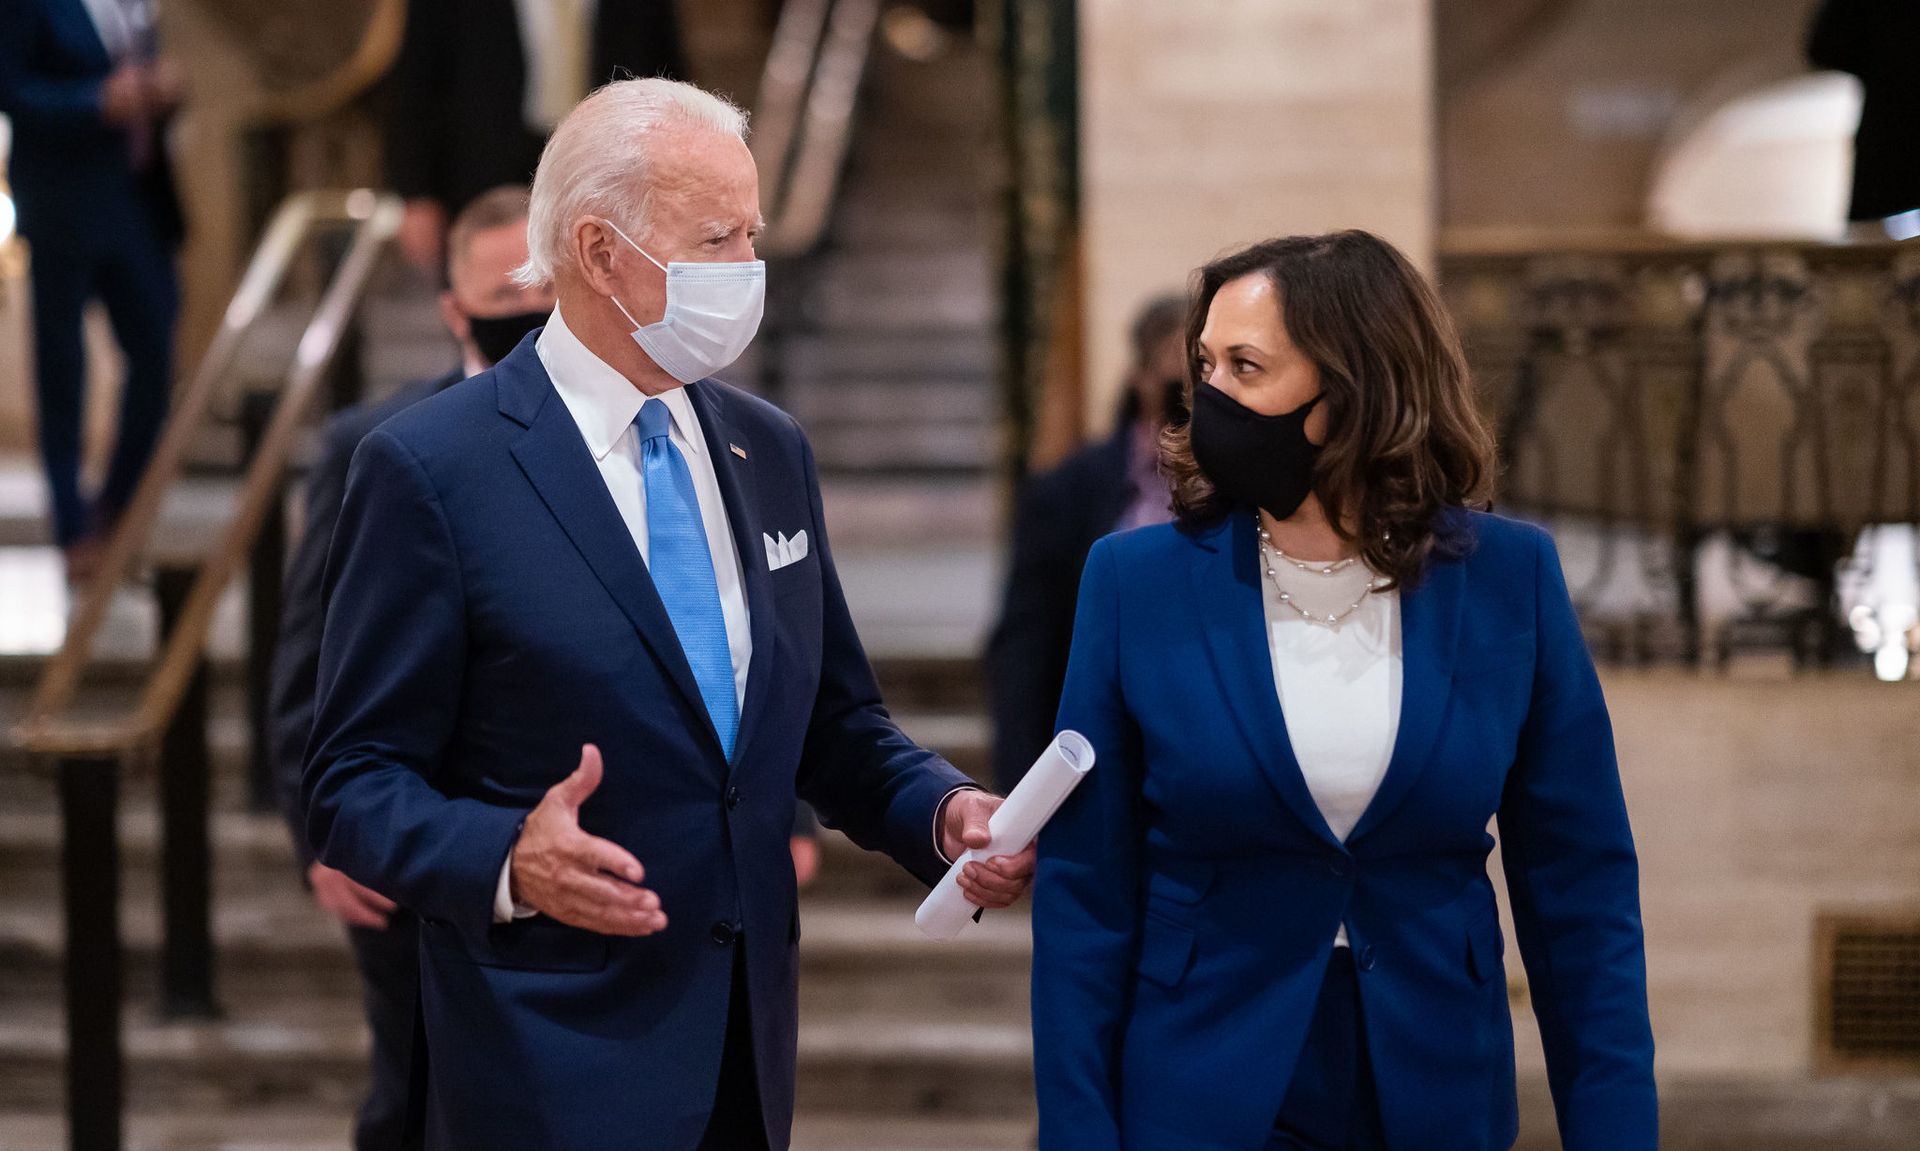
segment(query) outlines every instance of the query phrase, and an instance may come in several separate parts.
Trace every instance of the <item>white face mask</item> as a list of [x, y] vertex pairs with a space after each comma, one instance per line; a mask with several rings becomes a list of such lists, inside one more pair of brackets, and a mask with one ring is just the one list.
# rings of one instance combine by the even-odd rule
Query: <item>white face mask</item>
[[753, 340], [763, 315], [765, 295], [765, 265], [763, 261], [708, 263], [675, 261], [663, 266], [610, 221], [603, 221], [640, 254], [666, 273], [666, 307], [661, 321], [642, 326], [616, 297], [615, 304], [635, 327], [631, 337], [659, 367], [684, 384], [695, 383], [732, 364]]

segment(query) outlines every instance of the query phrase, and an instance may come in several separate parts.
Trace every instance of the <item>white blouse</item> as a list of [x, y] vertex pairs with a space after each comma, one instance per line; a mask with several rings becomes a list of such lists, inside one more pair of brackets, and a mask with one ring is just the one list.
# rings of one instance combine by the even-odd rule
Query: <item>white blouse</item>
[[[1374, 573], [1358, 562], [1330, 575], [1302, 571], [1262, 549], [1262, 567], [1271, 562], [1277, 580], [1262, 573], [1263, 599], [1273, 673], [1289, 740], [1312, 797], [1334, 834], [1344, 842], [1381, 786], [1393, 751], [1401, 709], [1403, 674], [1400, 599], [1397, 590], [1371, 593], [1337, 625], [1307, 620], [1280, 599], [1280, 590], [1321, 620], [1352, 605]], [[1348, 946], [1345, 924], [1338, 929], [1335, 946]]]

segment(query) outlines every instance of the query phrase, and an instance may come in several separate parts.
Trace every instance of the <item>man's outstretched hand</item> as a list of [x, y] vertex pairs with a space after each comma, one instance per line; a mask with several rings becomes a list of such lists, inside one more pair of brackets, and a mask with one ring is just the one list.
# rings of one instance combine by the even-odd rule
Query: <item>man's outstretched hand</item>
[[607, 935], [644, 936], [659, 932], [668, 925], [658, 894], [641, 886], [646, 871], [632, 854], [613, 842], [585, 833], [578, 824], [579, 807], [600, 785], [604, 767], [597, 747], [585, 744], [577, 770], [550, 789], [527, 818], [511, 856], [510, 882], [513, 901], [569, 925]]
[[[973, 862], [963, 868], [958, 883], [968, 901], [984, 909], [995, 910], [1008, 907], [1025, 895], [1031, 885], [1035, 867], [1036, 849], [1030, 845], [1016, 855], [991, 857], [983, 862]], [[987, 847], [991, 842], [989, 819], [1004, 800], [982, 791], [968, 790], [955, 793], [948, 799], [941, 821], [941, 846], [948, 859], [956, 859], [970, 849]]]

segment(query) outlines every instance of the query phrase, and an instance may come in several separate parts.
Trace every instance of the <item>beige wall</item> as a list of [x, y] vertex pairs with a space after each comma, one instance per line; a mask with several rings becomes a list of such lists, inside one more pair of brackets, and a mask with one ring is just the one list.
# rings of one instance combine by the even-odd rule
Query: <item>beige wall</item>
[[[1914, 738], [1920, 683], [1878, 684], [1862, 669], [1792, 676], [1739, 674], [1733, 677], [1608, 669], [1603, 676], [1640, 863], [1651, 1009], [1662, 1077], [1798, 1076], [1814, 1068], [1814, 918], [1821, 909], [1920, 911], [1920, 804], [1914, 800], [1920, 757]], [[1516, 1021], [1522, 1071], [1541, 1068], [1536, 1025], [1530, 1016]], [[1524, 978], [1509, 930], [1509, 975], [1515, 982]]]
[[1648, 194], [1664, 155], [1711, 112], [1742, 93], [1805, 70], [1801, 43], [1815, 0], [1562, 0], [1483, 58], [1442, 69], [1449, 82], [1440, 97], [1439, 142], [1442, 219], [1447, 228], [1636, 226], [1646, 221]]
[[1190, 270], [1228, 247], [1279, 234], [1361, 227], [1377, 230], [1425, 261], [1433, 236], [1431, 21], [1429, 0], [1083, 0], [1080, 6], [1083, 212], [1086, 286], [1088, 424], [1105, 428], [1127, 359], [1125, 327], [1133, 309], [1154, 294], [1182, 284]]

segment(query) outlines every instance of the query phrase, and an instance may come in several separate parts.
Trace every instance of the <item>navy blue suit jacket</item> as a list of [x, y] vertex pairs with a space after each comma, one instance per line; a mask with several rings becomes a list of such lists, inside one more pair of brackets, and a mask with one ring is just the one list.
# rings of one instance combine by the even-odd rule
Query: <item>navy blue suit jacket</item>
[[[422, 915], [422, 1005], [431, 1066], [426, 1128], [431, 1146], [456, 1150], [695, 1148], [718, 1084], [737, 929], [744, 948], [758, 1076], [772, 1148], [788, 1145], [796, 1049], [798, 908], [788, 840], [798, 790], [828, 822], [931, 882], [945, 871], [932, 839], [936, 808], [966, 777], [901, 734], [885, 712], [835, 574], [810, 447], [795, 422], [770, 405], [712, 380], [690, 386], [738, 545], [754, 646], [734, 758], [726, 760], [666, 611], [576, 426], [534, 353], [535, 332], [498, 366], [412, 406], [365, 437], [355, 456], [331, 555], [315, 723], [303, 782], [311, 842], [322, 860]], [[496, 926], [491, 917], [497, 877], [527, 811], [576, 765], [583, 742], [602, 748], [606, 779], [580, 811], [583, 829], [628, 847], [645, 864], [671, 925], [645, 939], [607, 938], [539, 916]], [[808, 557], [770, 572], [761, 534], [806, 531]]]
[[1446, 522], [1472, 544], [1460, 558], [1438, 558], [1402, 598], [1404, 705], [1389, 768], [1378, 794], [1344, 845], [1327, 828], [1291, 750], [1271, 671], [1252, 516], [1240, 513], [1195, 534], [1167, 525], [1107, 537], [1088, 558], [1059, 725], [1085, 733], [1097, 750], [1097, 767], [1042, 835], [1035, 897], [1034, 1028], [1042, 1150], [1240, 1151], [1265, 1145], [1304, 1042], [1337, 928], [1346, 925], [1359, 969], [1364, 1021], [1389, 1146], [1467, 1151], [1510, 1147], [1517, 1129], [1512, 1036], [1499, 921], [1487, 864], [1496, 816], [1507, 882], [1565, 1146], [1573, 1151], [1634, 1151], [1656, 1147], [1656, 1105], [1635, 858], [1605, 704], [1549, 537], [1534, 527], [1480, 513], [1449, 512]]
[[273, 662], [269, 707], [276, 790], [303, 874], [313, 855], [306, 842], [305, 814], [300, 805], [300, 783], [314, 712], [314, 696], [324, 620], [323, 586], [328, 553], [345, 494], [352, 457], [361, 440], [376, 427], [409, 406], [462, 380], [464, 373], [457, 370], [439, 377], [409, 382], [377, 401], [353, 405], [330, 417], [319, 432], [315, 454], [305, 482], [303, 532], [287, 571]]
[[0, 0], [0, 112], [10, 117], [13, 133], [9, 163], [10, 182], [18, 209], [20, 235], [52, 254], [71, 229], [100, 230], [101, 222], [134, 207], [149, 214], [158, 233], [170, 242], [181, 237], [182, 218], [165, 150], [156, 140], [152, 161], [142, 172], [132, 169], [127, 132], [102, 120], [99, 89], [114, 67], [82, 0]]

